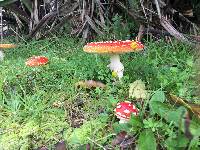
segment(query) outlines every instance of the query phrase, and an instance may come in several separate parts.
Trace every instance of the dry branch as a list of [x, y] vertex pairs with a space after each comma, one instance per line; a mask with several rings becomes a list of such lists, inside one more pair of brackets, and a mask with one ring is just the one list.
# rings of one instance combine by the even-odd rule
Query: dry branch
[[[174, 37], [178, 40], [180, 41], [194, 46], [199, 41], [190, 40], [190, 39], [175, 28], [173, 26], [170, 21], [165, 18], [164, 10], [161, 10], [168, 6], [166, 4], [166, 3], [161, 0], [153, 0], [152, 4], [154, 4], [156, 8], [156, 12], [151, 8], [147, 8], [147, 6], [143, 9], [142, 8], [143, 12], [144, 15], [142, 16], [136, 11], [138, 10], [128, 9], [121, 1], [117, 0], [116, 1], [116, 5], [121, 9], [127, 12], [131, 18], [132, 17], [135, 20], [141, 24], [148, 26], [150, 26], [156, 29], [163, 29], [167, 31], [170, 35]], [[182, 21], [187, 22], [193, 26], [195, 32], [198, 27], [188, 19], [185, 17], [180, 13], [179, 12], [181, 20]], [[139, 39], [141, 38], [144, 27], [140, 27], [138, 35]], [[178, 12], [176, 10], [172, 8], [168, 8], [168, 11], [169, 9], [172, 15], [173, 15], [174, 12]], [[152, 21], [151, 19], [146, 17], [147, 15], [150, 16], [152, 16]], [[145, 10], [147, 10], [149, 14], [146, 14], [146, 11], [144, 13], [144, 9]], [[146, 1], [150, 3], [152, 2]]]
[[192, 44], [184, 35], [176, 30], [166, 19], [162, 17], [160, 20], [160, 22], [164, 29], [169, 32], [172, 36], [176, 38], [176, 39], [185, 43]]

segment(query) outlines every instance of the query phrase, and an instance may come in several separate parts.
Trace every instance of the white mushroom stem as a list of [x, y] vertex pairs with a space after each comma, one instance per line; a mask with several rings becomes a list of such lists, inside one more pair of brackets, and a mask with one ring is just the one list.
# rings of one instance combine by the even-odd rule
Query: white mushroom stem
[[4, 57], [4, 55], [3, 51], [0, 50], [0, 61], [2, 61]]
[[128, 123], [128, 120], [124, 119], [120, 119], [119, 123], [121, 124]]
[[124, 67], [122, 63], [120, 62], [120, 58], [119, 54], [114, 54], [116, 55], [111, 55], [110, 61], [112, 62], [107, 66], [111, 69], [109, 70], [116, 72], [117, 75], [120, 80], [123, 76], [124, 68]]

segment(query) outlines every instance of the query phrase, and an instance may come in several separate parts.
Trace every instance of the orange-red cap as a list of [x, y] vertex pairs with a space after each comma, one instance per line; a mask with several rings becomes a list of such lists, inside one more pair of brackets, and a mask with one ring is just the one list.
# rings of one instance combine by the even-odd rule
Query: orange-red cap
[[107, 54], [105, 53], [112, 54], [119, 54], [123, 53], [139, 51], [143, 49], [144, 47], [144, 46], [141, 42], [135, 41], [128, 40], [124, 41], [114, 41], [98, 42], [94, 42], [86, 44], [83, 48], [84, 51], [90, 53], [102, 53]]
[[14, 44], [0, 44], [0, 48], [6, 49], [11, 48], [15, 48], [17, 46]]
[[28, 58], [26, 62], [24, 63], [28, 66], [33, 67], [44, 65], [48, 63], [48, 58], [44, 56], [33, 56], [29, 58]]

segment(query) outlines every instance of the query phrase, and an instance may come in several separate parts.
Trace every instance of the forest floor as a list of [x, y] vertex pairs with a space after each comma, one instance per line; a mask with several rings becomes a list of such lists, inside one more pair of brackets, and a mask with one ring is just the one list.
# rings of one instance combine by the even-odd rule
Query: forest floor
[[[194, 80], [196, 73], [194, 52], [191, 47], [179, 43], [174, 40], [173, 44], [162, 41], [153, 42], [151, 41], [145, 42], [145, 52], [131, 53], [121, 55], [121, 59], [125, 67], [124, 77], [121, 82], [116, 82], [107, 66], [110, 58], [106, 55], [100, 55], [90, 54], [83, 52], [83, 45], [77, 40], [67, 37], [55, 38], [19, 44], [17, 48], [13, 49], [5, 50], [5, 59], [0, 64], [0, 149], [9, 150], [22, 149], [20, 150], [33, 149], [46, 146], [49, 149], [56, 149], [58, 142], [65, 143], [68, 149], [104, 149], [114, 147], [114, 145], [116, 150], [120, 147], [137, 146], [142, 150], [148, 147], [148, 150], [157, 148], [162, 149], [198, 149], [200, 142], [199, 143], [200, 129], [199, 120], [191, 112], [190, 119], [190, 126], [186, 129], [185, 118], [187, 115], [187, 108], [184, 104], [176, 105], [166, 94], [171, 93], [188, 101], [194, 104], [199, 104], [196, 92], [197, 87]], [[130, 101], [135, 104], [139, 111], [138, 117], [132, 116], [129, 124], [120, 124], [114, 112], [117, 102]], [[25, 65], [26, 59], [34, 55], [41, 55], [49, 58], [49, 62], [47, 65], [38, 67], [29, 67]], [[130, 86], [138, 80], [142, 85], [145, 84], [143, 91], [148, 93], [147, 97], [142, 99], [135, 96], [131, 95]], [[83, 82], [87, 80], [99, 81], [106, 85], [106, 88], [99, 87], [86, 89], [88, 85]], [[122, 131], [126, 131], [126, 137]]]

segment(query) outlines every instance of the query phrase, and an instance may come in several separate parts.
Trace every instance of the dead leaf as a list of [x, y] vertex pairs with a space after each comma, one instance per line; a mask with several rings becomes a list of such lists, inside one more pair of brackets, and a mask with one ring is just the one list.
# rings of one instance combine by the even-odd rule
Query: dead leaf
[[135, 141], [135, 138], [131, 137], [129, 137], [129, 138], [124, 140], [120, 145], [120, 148], [127, 148], [132, 145]]
[[169, 93], [169, 99], [176, 104], [184, 106], [193, 113], [198, 116], [199, 119], [200, 117], [200, 105], [196, 104], [189, 103], [181, 98], [176, 96], [176, 95], [171, 94], [173, 93]]
[[117, 146], [115, 145], [120, 145], [124, 140], [126, 137], [127, 133], [124, 131], [121, 132], [117, 134], [115, 139], [113, 139], [112, 144], [113, 147]]
[[87, 81], [80, 81], [75, 84], [75, 87], [87, 88], [88, 89], [100, 87], [98, 88], [105, 88], [106, 86], [106, 85], [99, 81], [89, 80], [85, 80]]
[[127, 134], [125, 131], [120, 132], [119, 135], [118, 133], [116, 137], [112, 142], [112, 146], [115, 147], [117, 145], [119, 145], [120, 148], [123, 149], [127, 148], [132, 145], [135, 141], [135, 138], [128, 135]]
[[55, 150], [67, 150], [66, 145], [64, 141], [62, 141], [58, 142], [55, 146]]

